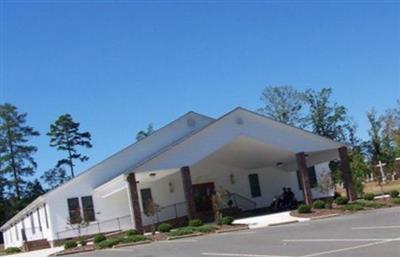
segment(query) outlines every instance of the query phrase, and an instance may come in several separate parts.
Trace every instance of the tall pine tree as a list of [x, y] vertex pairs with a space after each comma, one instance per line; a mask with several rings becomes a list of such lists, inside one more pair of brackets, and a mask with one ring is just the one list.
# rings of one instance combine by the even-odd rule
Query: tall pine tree
[[41, 177], [44, 181], [51, 189], [55, 188], [69, 180], [70, 178], [71, 177], [66, 174], [66, 170], [62, 167], [58, 167], [60, 168], [55, 167], [45, 172]]
[[66, 153], [66, 157], [58, 161], [56, 167], [59, 168], [65, 165], [69, 167], [71, 175], [73, 178], [75, 175], [74, 169], [76, 160], [82, 162], [86, 161], [90, 158], [78, 152], [77, 147], [92, 148], [91, 139], [91, 134], [88, 132], [80, 132], [79, 127], [80, 127], [80, 123], [74, 121], [70, 114], [64, 114], [59, 117], [54, 123], [50, 125], [50, 130], [47, 134], [50, 138], [50, 146], [56, 147], [58, 151], [62, 151]]
[[10, 104], [6, 103], [0, 106], [0, 163], [2, 164], [0, 168], [0, 174], [6, 175], [9, 180], [8, 184], [14, 188], [15, 192], [15, 197], [19, 200], [22, 194], [22, 187], [26, 182], [24, 177], [33, 175], [37, 165], [32, 156], [37, 150], [35, 146], [28, 144], [29, 138], [40, 135], [39, 133], [31, 127], [26, 125], [26, 113], [19, 113], [16, 107]]

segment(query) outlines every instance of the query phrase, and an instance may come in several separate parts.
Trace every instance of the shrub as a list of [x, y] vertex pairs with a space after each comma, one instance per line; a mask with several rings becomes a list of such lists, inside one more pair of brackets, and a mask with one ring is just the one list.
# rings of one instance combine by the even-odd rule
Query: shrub
[[171, 225], [168, 223], [163, 223], [159, 225], [157, 230], [160, 232], [161, 232], [165, 233], [170, 231], [172, 229], [172, 225]]
[[69, 249], [74, 248], [78, 246], [76, 241], [72, 240], [68, 240], [70, 241], [66, 241], [64, 244], [64, 249]]
[[194, 227], [198, 227], [203, 225], [203, 222], [199, 219], [194, 219], [189, 221], [189, 226]]
[[129, 236], [139, 235], [139, 232], [137, 230], [131, 229], [126, 232], [126, 236], [130, 237]]
[[219, 214], [216, 220], [217, 225], [222, 225], [223, 223], [223, 218], [222, 214]]
[[384, 206], [384, 204], [379, 202], [374, 201], [362, 200], [358, 200], [353, 203], [355, 203], [367, 208], [379, 208], [383, 206]]
[[399, 195], [399, 191], [397, 190], [391, 190], [393, 191], [389, 191], [391, 192], [389, 193], [391, 198], [397, 198]]
[[170, 236], [179, 236], [184, 235], [191, 234], [195, 232], [196, 232], [194, 228], [192, 227], [181, 227], [183, 228], [179, 228], [170, 232], [169, 233]]
[[231, 225], [233, 223], [234, 219], [234, 218], [230, 216], [226, 216], [222, 218], [222, 224], [225, 225]]
[[318, 209], [324, 209], [325, 207], [325, 202], [321, 200], [316, 200], [313, 204], [313, 208]]
[[370, 201], [374, 200], [375, 195], [372, 193], [367, 193], [364, 195], [364, 199]]
[[215, 229], [215, 227], [211, 225], [204, 225], [202, 226], [196, 227], [193, 229], [197, 232], [204, 233], [210, 233], [214, 231]]
[[94, 243], [97, 244], [101, 242], [106, 240], [106, 238], [103, 234], [99, 234], [95, 236], [94, 239]]
[[393, 204], [400, 205], [400, 198], [397, 198], [392, 200]]
[[311, 213], [311, 208], [310, 206], [305, 204], [301, 204], [300, 206], [299, 204], [298, 210], [297, 208], [298, 213]]
[[84, 237], [80, 237], [78, 241], [78, 243], [82, 246], [86, 246], [87, 244], [87, 243]]
[[334, 192], [334, 199], [339, 198], [337, 197], [341, 197], [341, 194], [338, 192]]
[[127, 243], [143, 241], [147, 240], [147, 237], [143, 235], [131, 235], [133, 236], [128, 236], [120, 239], [120, 243]]
[[332, 209], [332, 205], [333, 201], [332, 199], [329, 199], [325, 201], [325, 207], [324, 205], [325, 209]]
[[111, 248], [112, 247], [115, 245], [119, 244], [121, 240], [122, 239], [117, 238], [113, 238], [113, 239], [104, 240], [97, 243], [96, 242], [96, 247], [99, 249]]
[[346, 205], [348, 203], [348, 199], [345, 197], [338, 197], [335, 199], [335, 203], [339, 205]]
[[355, 203], [349, 203], [351, 204], [347, 204], [343, 206], [343, 209], [346, 210], [354, 212], [357, 211], [362, 210], [365, 208], [361, 205], [363, 204]]
[[9, 247], [5, 249], [5, 253], [8, 254], [12, 254], [21, 252], [21, 249], [17, 247]]

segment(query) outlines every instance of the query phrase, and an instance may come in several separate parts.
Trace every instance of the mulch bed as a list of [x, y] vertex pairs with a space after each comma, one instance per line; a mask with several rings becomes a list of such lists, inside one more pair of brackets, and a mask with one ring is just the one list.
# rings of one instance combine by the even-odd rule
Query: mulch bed
[[217, 230], [231, 230], [233, 228], [248, 228], [248, 225], [244, 224], [234, 224], [230, 225], [216, 225]]
[[160, 241], [165, 240], [167, 239], [167, 235], [163, 233], [157, 233], [154, 235], [148, 235], [148, 238], [152, 241]]

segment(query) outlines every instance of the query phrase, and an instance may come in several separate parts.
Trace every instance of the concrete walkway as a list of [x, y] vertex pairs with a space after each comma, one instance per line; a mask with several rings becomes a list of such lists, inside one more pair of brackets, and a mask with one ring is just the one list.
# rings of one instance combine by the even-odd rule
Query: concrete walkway
[[39, 250], [29, 252], [17, 253], [19, 254], [5, 255], [8, 257], [46, 257], [49, 255], [59, 251], [63, 250], [63, 247], [53, 247], [55, 248], [50, 248]]
[[248, 225], [250, 229], [256, 228], [267, 227], [265, 226], [277, 225], [281, 223], [301, 222], [311, 220], [308, 218], [302, 218], [294, 217], [290, 215], [290, 211], [285, 211], [287, 212], [281, 212], [277, 213], [258, 216], [240, 219], [235, 220], [233, 224], [246, 224]]

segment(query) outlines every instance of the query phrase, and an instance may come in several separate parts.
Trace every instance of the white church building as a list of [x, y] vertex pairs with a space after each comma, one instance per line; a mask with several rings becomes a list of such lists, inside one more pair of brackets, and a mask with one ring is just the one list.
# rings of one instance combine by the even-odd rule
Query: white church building
[[[344, 183], [351, 201], [356, 196], [351, 182], [351, 172], [345, 145], [294, 127], [289, 126], [253, 112], [239, 107], [216, 119], [194, 112], [189, 112], [156, 131], [148, 137], [132, 144], [83, 172], [66, 183], [38, 198], [4, 224], [0, 229], [4, 234], [5, 247], [29, 245], [30, 248], [58, 245], [65, 240], [80, 235], [90, 235], [134, 229], [143, 232], [151, 223], [151, 218], [146, 215], [146, 204], [152, 201], [157, 204], [156, 221], [178, 224], [195, 217], [204, 217], [212, 211], [211, 196], [214, 192], [226, 192], [230, 201], [225, 207], [246, 210], [268, 207], [274, 196], [279, 195], [284, 187], [290, 187], [298, 200], [310, 204], [314, 198], [332, 197], [333, 192], [328, 163], [332, 160], [340, 160]], [[88, 223], [78, 231], [78, 224], [82, 219]]]

